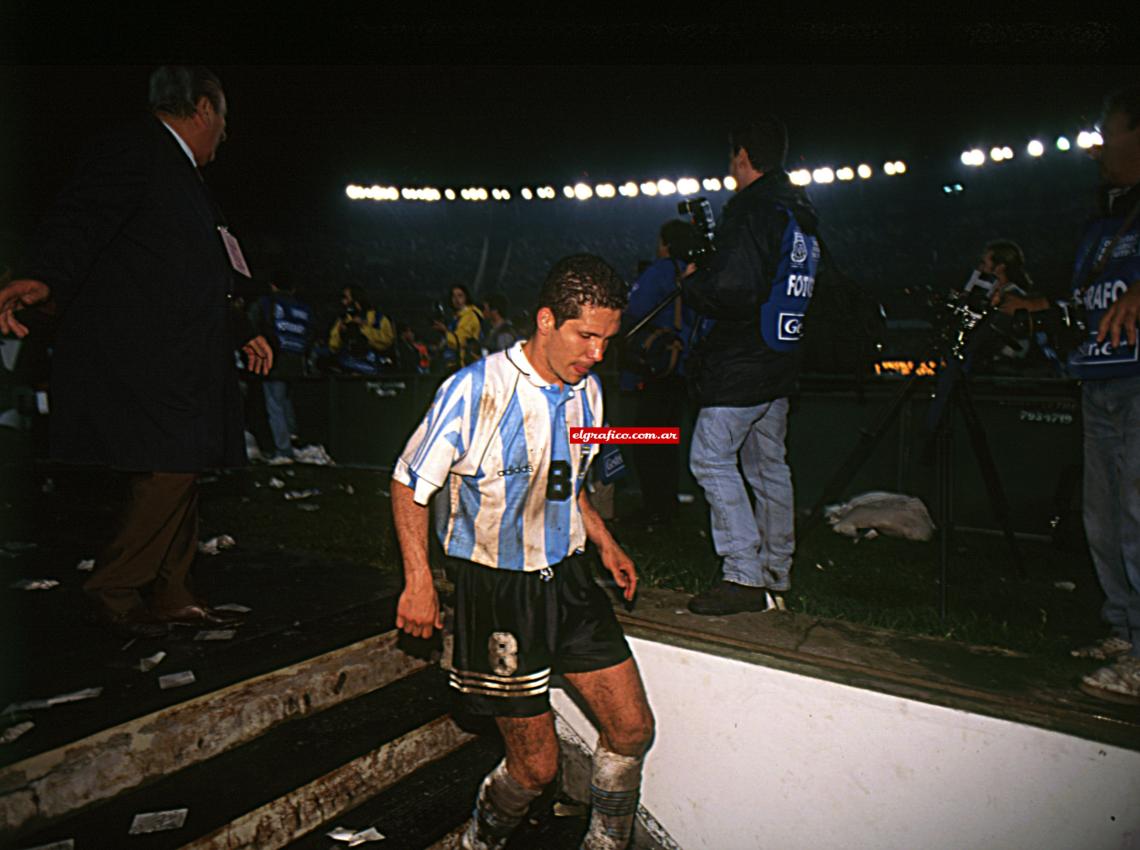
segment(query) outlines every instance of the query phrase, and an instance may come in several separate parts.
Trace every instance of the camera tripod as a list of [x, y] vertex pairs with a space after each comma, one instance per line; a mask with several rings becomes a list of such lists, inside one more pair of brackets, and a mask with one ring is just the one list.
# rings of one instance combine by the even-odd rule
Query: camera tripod
[[[936, 342], [919, 363], [945, 361], [947, 365], [939, 376], [945, 380], [934, 400], [936, 415], [928, 427], [935, 441], [936, 459], [937, 524], [940, 536], [939, 561], [940, 576], [939, 607], [940, 619], [945, 619], [947, 603], [947, 579], [954, 520], [953, 505], [953, 473], [952, 456], [954, 408], [961, 414], [984, 481], [994, 518], [1000, 523], [1019, 578], [1026, 578], [1027, 574], [1010, 522], [1008, 504], [986, 435], [975, 408], [967, 374], [960, 361], [951, 354], [943, 358], [942, 346]], [[859, 441], [828, 482], [805, 518], [805, 535], [821, 521], [824, 507], [837, 500], [900, 414], [904, 405], [918, 388], [919, 370], [917, 365], [872, 429], [861, 431]]]

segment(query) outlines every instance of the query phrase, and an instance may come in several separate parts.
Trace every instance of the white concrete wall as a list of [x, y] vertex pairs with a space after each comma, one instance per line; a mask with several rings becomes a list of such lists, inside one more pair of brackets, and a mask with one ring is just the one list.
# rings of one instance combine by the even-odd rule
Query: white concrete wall
[[[630, 639], [658, 724], [657, 740], [647, 759], [642, 803], [684, 850], [860, 850], [1020, 850], [1084, 850], [1140, 848], [1140, 753], [1054, 732], [639, 639]], [[556, 690], [553, 707], [592, 748], [597, 734], [565, 693]]]

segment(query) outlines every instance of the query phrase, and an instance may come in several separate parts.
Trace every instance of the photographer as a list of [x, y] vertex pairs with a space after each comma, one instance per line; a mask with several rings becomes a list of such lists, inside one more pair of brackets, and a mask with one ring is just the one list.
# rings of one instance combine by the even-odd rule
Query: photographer
[[469, 290], [463, 284], [455, 284], [450, 291], [450, 302], [453, 314], [449, 320], [438, 318], [433, 321], [433, 329], [441, 335], [439, 353], [444, 370], [450, 373], [479, 359], [482, 355], [481, 339], [483, 313], [472, 304]]
[[390, 354], [395, 341], [395, 331], [390, 319], [371, 306], [365, 293], [356, 286], [347, 286], [342, 293], [342, 313], [331, 329], [328, 342], [329, 350], [338, 355], [338, 364], [351, 371], [374, 372], [380, 367], [380, 356]]
[[[689, 601], [689, 609], [701, 615], [766, 610], [769, 596], [779, 608], [779, 595], [789, 589], [794, 543], [793, 488], [785, 456], [788, 397], [795, 385], [798, 369], [797, 351], [803, 318], [810, 300], [820, 256], [816, 214], [804, 192], [793, 186], [783, 167], [787, 151], [787, 132], [781, 120], [765, 115], [743, 124], [731, 132], [730, 169], [738, 193], [726, 204], [711, 257], [682, 282], [684, 302], [702, 316], [687, 369], [699, 410], [689, 464], [711, 507], [714, 548], [723, 559], [723, 581]], [[752, 489], [756, 505], [750, 504], [745, 478]]]
[[[683, 298], [678, 298], [656, 315], [633, 339], [627, 341], [622, 350], [621, 391], [633, 397], [633, 417], [629, 425], [656, 427], [680, 426], [685, 417], [686, 397], [684, 362], [696, 317], [692, 309], [682, 305]], [[657, 242], [657, 258], [638, 277], [631, 287], [629, 304], [623, 315], [623, 323], [632, 327], [679, 287], [686, 268], [685, 259], [699, 243], [696, 231], [690, 222], [674, 219], [662, 224]], [[646, 522], [651, 525], [670, 522], [677, 510], [678, 476], [681, 448], [679, 444], [657, 446], [641, 445], [629, 447], [640, 485]]]
[[[1098, 162], [1101, 184], [1099, 211], [1087, 224], [1074, 267], [1073, 301], [1087, 313], [1083, 337], [1066, 359], [1067, 373], [1081, 381], [1084, 436], [1083, 516], [1093, 562], [1106, 599], [1101, 612], [1113, 633], [1098, 643], [1072, 651], [1075, 656], [1117, 661], [1081, 678], [1081, 690], [1108, 700], [1140, 703], [1140, 342], [1137, 331], [1140, 297], [1140, 86], [1132, 86], [1107, 96], [1101, 125], [1104, 144], [1089, 151]], [[1001, 312], [1028, 319], [1030, 330], [1058, 342], [1058, 307], [1044, 298], [1007, 295], [998, 299]]]

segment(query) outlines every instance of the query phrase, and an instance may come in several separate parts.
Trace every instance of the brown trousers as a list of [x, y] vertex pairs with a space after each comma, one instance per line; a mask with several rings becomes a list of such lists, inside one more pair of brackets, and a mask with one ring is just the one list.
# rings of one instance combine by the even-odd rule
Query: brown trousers
[[150, 607], [161, 609], [171, 609], [193, 604], [194, 597], [189, 587], [189, 574], [197, 549], [198, 525], [198, 490], [196, 473], [149, 472], [133, 474], [130, 479], [128, 499], [120, 518], [120, 525], [113, 539], [98, 557], [95, 572], [84, 585], [84, 590], [98, 601], [109, 615], [118, 616], [145, 604], [140, 590], [150, 585]]

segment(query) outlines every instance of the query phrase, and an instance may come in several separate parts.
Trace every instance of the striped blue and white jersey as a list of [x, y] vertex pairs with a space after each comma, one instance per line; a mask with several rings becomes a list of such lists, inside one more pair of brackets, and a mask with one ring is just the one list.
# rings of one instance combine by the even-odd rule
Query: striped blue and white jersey
[[449, 510], [446, 523], [436, 526], [443, 549], [450, 556], [501, 569], [533, 571], [552, 566], [585, 547], [586, 535], [577, 499], [598, 445], [569, 443], [570, 429], [602, 425], [602, 387], [596, 375], [588, 374], [574, 386], [548, 385], [532, 368], [519, 341], [507, 350], [493, 354], [456, 372], [441, 385], [428, 412], [408, 442], [395, 467], [393, 479], [413, 489], [415, 502], [425, 506], [436, 491], [444, 488]]

